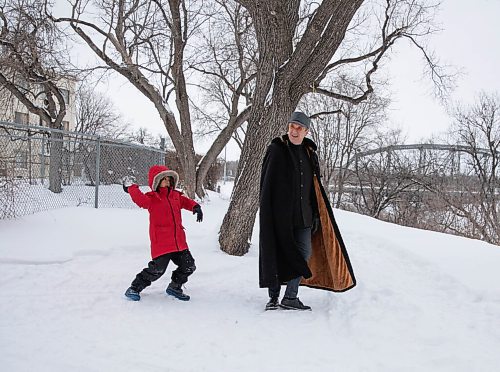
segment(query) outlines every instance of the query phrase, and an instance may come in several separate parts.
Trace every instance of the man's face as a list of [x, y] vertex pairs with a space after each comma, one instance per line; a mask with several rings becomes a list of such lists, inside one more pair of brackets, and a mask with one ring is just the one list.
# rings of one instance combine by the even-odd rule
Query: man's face
[[298, 124], [294, 123], [289, 123], [288, 128], [288, 136], [291, 142], [295, 145], [300, 145], [307, 134], [308, 133], [308, 129]]

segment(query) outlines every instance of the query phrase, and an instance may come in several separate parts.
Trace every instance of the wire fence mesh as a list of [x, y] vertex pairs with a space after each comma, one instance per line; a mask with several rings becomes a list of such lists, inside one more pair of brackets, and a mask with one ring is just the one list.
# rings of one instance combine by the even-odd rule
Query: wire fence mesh
[[46, 210], [73, 206], [106, 207], [117, 207], [130, 208], [134, 206], [129, 197], [122, 189], [121, 180], [125, 175], [134, 175], [140, 185], [146, 186], [148, 182], [147, 177], [148, 170], [153, 164], [165, 164], [165, 150], [137, 145], [80, 133], [57, 130], [39, 126], [29, 126], [5, 122], [0, 122], [0, 219], [13, 218]]

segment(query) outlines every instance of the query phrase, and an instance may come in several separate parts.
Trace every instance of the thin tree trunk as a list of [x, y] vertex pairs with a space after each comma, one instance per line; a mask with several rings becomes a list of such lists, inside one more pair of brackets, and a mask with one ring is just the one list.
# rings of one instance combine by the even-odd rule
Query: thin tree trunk
[[202, 159], [198, 166], [197, 172], [196, 193], [201, 199], [205, 194], [203, 187], [203, 183], [210, 168], [214, 163], [224, 147], [229, 141], [232, 135], [249, 117], [250, 108], [248, 107], [237, 116], [230, 118], [228, 125], [222, 130], [212, 145], [207, 153]]
[[191, 151], [184, 151], [184, 157], [180, 159], [181, 165], [184, 172], [184, 178], [183, 189], [187, 196], [191, 198], [195, 198], [196, 182], [196, 165], [195, 160], [194, 149]]
[[62, 133], [53, 133], [50, 148], [50, 154], [49, 177], [49, 190], [55, 193], [62, 193], [62, 159], [63, 137]]

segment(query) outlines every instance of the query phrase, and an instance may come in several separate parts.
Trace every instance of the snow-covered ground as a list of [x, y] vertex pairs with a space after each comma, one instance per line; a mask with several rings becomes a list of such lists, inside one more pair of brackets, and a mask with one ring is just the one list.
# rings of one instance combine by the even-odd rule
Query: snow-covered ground
[[352, 213], [336, 211], [336, 216], [349, 252], [358, 283], [354, 289], [341, 294], [301, 287], [299, 295], [303, 302], [312, 306], [313, 312], [263, 311], [267, 296], [266, 290], [258, 288], [258, 228], [254, 229], [251, 251], [243, 257], [233, 257], [219, 251], [216, 236], [228, 203], [228, 189], [220, 195], [213, 193], [203, 205], [205, 221], [199, 225], [189, 211], [183, 214], [188, 240], [198, 268], [185, 287], [192, 301], [180, 302], [163, 293], [170, 278], [171, 266], [165, 276], [144, 291], [140, 302], [129, 302], [122, 296], [133, 277], [149, 262], [148, 213], [138, 209], [98, 209], [75, 207], [44, 212], [14, 220], [0, 220], [0, 370], [8, 371], [351, 371], [497, 371], [500, 364], [500, 247], [473, 240], [397, 226]]

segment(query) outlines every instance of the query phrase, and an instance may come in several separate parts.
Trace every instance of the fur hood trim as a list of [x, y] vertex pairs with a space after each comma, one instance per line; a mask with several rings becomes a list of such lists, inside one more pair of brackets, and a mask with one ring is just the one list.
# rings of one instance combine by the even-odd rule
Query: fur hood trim
[[179, 177], [178, 173], [174, 171], [169, 169], [165, 166], [160, 165], [156, 165], [150, 168], [149, 175], [149, 185], [152, 191], [157, 191], [158, 185], [159, 187], [160, 182], [163, 178], [168, 176], [173, 177], [174, 181], [173, 189], [174, 187], [174, 190], [178, 183]]

